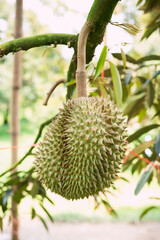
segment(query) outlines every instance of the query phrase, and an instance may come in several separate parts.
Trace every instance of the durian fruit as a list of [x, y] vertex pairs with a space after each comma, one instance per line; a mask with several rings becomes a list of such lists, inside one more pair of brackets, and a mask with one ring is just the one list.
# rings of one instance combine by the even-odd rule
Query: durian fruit
[[126, 149], [126, 123], [124, 118], [115, 104], [108, 99], [101, 97], [83, 97], [75, 99], [69, 100], [60, 111], [56, 119], [52, 122], [39, 145], [36, 155], [35, 165], [39, 180], [49, 189], [67, 199], [78, 199], [91, 196], [110, 187], [113, 182], [117, 177]]

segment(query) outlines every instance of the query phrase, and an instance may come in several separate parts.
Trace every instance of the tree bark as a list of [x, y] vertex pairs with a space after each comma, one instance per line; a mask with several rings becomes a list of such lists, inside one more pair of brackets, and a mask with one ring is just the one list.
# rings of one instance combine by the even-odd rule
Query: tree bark
[[46, 34], [36, 35], [36, 36], [20, 38], [9, 41], [5, 43], [0, 44], [0, 57], [2, 57], [12, 52], [14, 53], [19, 51], [22, 50], [26, 51], [32, 48], [44, 46], [49, 45], [55, 45], [55, 46], [60, 44], [63, 45], [67, 45], [70, 49], [71, 47], [76, 48], [77, 40], [77, 35], [72, 34], [58, 33], [48, 33]]
[[[12, 146], [17, 146], [18, 144], [19, 133], [20, 129], [19, 116], [20, 95], [20, 91], [22, 79], [22, 53], [20, 50], [20, 52], [14, 54], [13, 78], [12, 88], [11, 107], [11, 142]], [[19, 227], [18, 214], [18, 206], [16, 202], [14, 200], [14, 194], [17, 190], [16, 186], [13, 190], [12, 207], [11, 213], [12, 221], [12, 240], [19, 240], [18, 227]], [[16, 6], [15, 27], [15, 31], [14, 35], [16, 39], [22, 37], [22, 20], [23, 4], [23, 0], [16, 0]], [[18, 159], [18, 149], [16, 148], [11, 150], [12, 152], [11, 159], [13, 165]], [[13, 171], [14, 172], [16, 171], [16, 167]]]

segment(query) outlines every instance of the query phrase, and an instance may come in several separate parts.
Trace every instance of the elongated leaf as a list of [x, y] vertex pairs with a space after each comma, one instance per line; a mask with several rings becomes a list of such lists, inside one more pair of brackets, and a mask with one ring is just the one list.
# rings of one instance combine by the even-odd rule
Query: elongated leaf
[[41, 207], [45, 212], [49, 218], [52, 223], [54, 221], [53, 218], [46, 208], [41, 204], [40, 205]]
[[12, 193], [12, 189], [8, 189], [5, 193], [3, 197], [2, 198], [2, 209], [4, 213], [7, 209], [8, 199], [11, 195], [12, 197], [13, 191]]
[[160, 132], [156, 139], [155, 146], [155, 150], [158, 158], [159, 157], [160, 157]]
[[37, 216], [41, 221], [47, 231], [48, 231], [48, 227], [45, 220], [44, 221], [44, 217], [43, 219], [40, 215], [37, 215]]
[[121, 54], [124, 68], [126, 68], [126, 56], [122, 48], [121, 49]]
[[120, 177], [120, 179], [124, 181], [129, 183], [129, 180], [123, 177]]
[[143, 0], [139, 0], [136, 5], [138, 5], [136, 6], [140, 5]]
[[100, 75], [103, 69], [105, 63], [107, 52], [107, 46], [104, 46], [99, 59], [97, 65], [94, 77], [94, 80]]
[[145, 38], [147, 38], [155, 31], [160, 28], [160, 22], [155, 22], [157, 23], [152, 24], [150, 27], [146, 28], [146, 30], [141, 39], [142, 40]]
[[3, 219], [4, 218], [0, 217], [0, 230], [3, 231]]
[[103, 96], [107, 98], [108, 96], [105, 86], [103, 84], [99, 84], [100, 89]]
[[36, 212], [34, 208], [32, 206], [31, 213], [31, 219], [34, 219], [36, 215]]
[[129, 139], [127, 139], [129, 143], [135, 140], [136, 140], [145, 133], [149, 132], [151, 130], [159, 127], [160, 125], [158, 124], [153, 124], [146, 126], [139, 129], [134, 133], [127, 138]]
[[139, 218], [140, 219], [141, 219], [150, 211], [157, 208], [156, 206], [151, 206], [147, 208], [141, 213], [141, 214]]
[[148, 180], [151, 174], [154, 167], [152, 166], [150, 166], [149, 169], [144, 172], [141, 177], [137, 184], [136, 188], [135, 189], [135, 195], [139, 195], [138, 194], [141, 190], [145, 184]]
[[51, 200], [46, 194], [45, 198], [53, 205], [55, 205], [53, 201], [52, 202], [52, 198]]
[[124, 79], [125, 86], [126, 84], [127, 86], [130, 82], [132, 78], [132, 72], [134, 71], [129, 71], [131, 72], [127, 73]]
[[[155, 142], [155, 140], [150, 140], [152, 141], [147, 141], [142, 143], [135, 147], [132, 151], [139, 155], [139, 154], [143, 153], [146, 149], [152, 146]], [[134, 155], [130, 154], [127, 160], [127, 162], [133, 161], [135, 158], [138, 158]]]
[[155, 90], [153, 85], [151, 81], [150, 81], [148, 85], [147, 86], [147, 99], [148, 105], [150, 108], [153, 104], [155, 95]]
[[[124, 107], [123, 114], [124, 115], [128, 115], [131, 119], [132, 115], [136, 114], [138, 110], [141, 110], [140, 106], [141, 107], [143, 106], [143, 102], [145, 94], [146, 93], [141, 93], [137, 95], [135, 95], [133, 96], [128, 98]], [[138, 106], [137, 104], [138, 102]]]
[[120, 77], [117, 67], [111, 62], [109, 62], [110, 66], [111, 74], [113, 82], [114, 92], [115, 97], [117, 105], [120, 106], [122, 102], [122, 86]]
[[148, 55], [150, 56], [146, 56], [141, 58], [137, 60], [137, 64], [139, 64], [147, 61], [151, 61], [160, 60], [160, 56], [158, 55]]
[[39, 190], [39, 184], [36, 180], [36, 182], [34, 182], [30, 193], [33, 198], [35, 198], [35, 197], [37, 194]]
[[99, 96], [99, 94], [95, 92], [90, 92], [90, 96]]
[[151, 197], [148, 199], [160, 200], [160, 197]]
[[138, 169], [139, 169], [140, 166], [142, 162], [141, 159], [138, 159], [136, 163], [135, 162], [132, 168], [131, 173], [134, 174], [134, 172]]
[[138, 122], [141, 122], [146, 116], [146, 112], [147, 112], [146, 108], [141, 108], [143, 109], [139, 112], [138, 117]]
[[151, 120], [152, 120], [156, 117], [160, 115], [160, 109], [159, 112], [158, 110], [154, 116], [153, 116]]
[[150, 83], [151, 80], [155, 78], [160, 74], [160, 70], [158, 71], [157, 71], [153, 74], [151, 78], [146, 81], [145, 84], [146, 86], [149, 82]]
[[77, 98], [77, 88], [76, 85], [73, 91], [72, 96], [73, 99]]
[[65, 87], [66, 86], [67, 87], [72, 85], [76, 83], [76, 79], [71, 80], [70, 82], [66, 83]]
[[111, 206], [108, 202], [102, 199], [101, 201], [104, 206], [110, 215], [117, 218], [118, 216], [116, 212]]
[[[129, 62], [134, 64], [138, 63], [137, 62], [135, 59], [128, 55], [126, 55], [126, 59], [128, 63]], [[122, 60], [122, 57], [120, 53], [115, 53], [111, 55], [115, 56], [114, 57], [120, 60]]]

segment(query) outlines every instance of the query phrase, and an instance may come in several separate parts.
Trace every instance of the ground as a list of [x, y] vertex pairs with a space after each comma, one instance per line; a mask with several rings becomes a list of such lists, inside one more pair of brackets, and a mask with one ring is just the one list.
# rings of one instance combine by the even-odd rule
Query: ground
[[[32, 221], [32, 224], [28, 224], [25, 219], [21, 221], [20, 236], [20, 240], [79, 240], [160, 240], [160, 222], [146, 222], [138, 223], [132, 222], [128, 223], [120, 222], [116, 222], [94, 223], [59, 223], [49, 224], [49, 232], [47, 233], [45, 229], [42, 227], [41, 223], [36, 220]], [[9, 233], [5, 231], [3, 234], [0, 234], [0, 240], [10, 240], [11, 238]]]

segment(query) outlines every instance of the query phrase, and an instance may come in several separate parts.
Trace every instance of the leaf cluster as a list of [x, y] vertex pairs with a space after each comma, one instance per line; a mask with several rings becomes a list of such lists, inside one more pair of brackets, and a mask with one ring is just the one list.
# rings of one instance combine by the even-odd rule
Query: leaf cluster
[[147, 23], [145, 31], [142, 37], [142, 40], [149, 37], [152, 33], [159, 29], [160, 29], [160, 2], [159, 0], [155, 0], [149, 1], [151, 0], [145, 0], [144, 4], [143, 1], [144, 0], [140, 0], [137, 2], [137, 6], [139, 6], [139, 9], [143, 11], [146, 15], [147, 13]]

